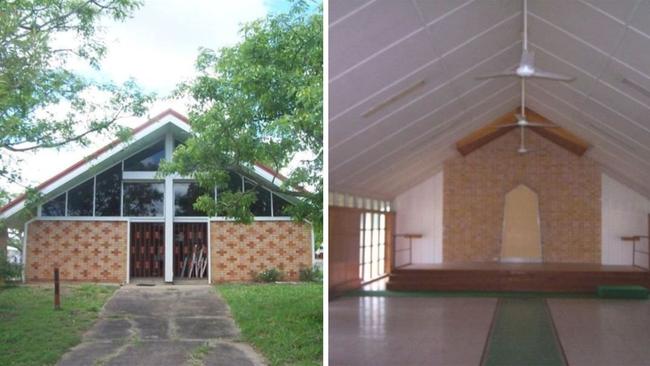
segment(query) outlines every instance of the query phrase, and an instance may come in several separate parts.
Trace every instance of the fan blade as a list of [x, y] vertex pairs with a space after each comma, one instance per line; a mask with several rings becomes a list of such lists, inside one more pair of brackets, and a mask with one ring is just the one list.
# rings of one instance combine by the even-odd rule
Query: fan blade
[[503, 77], [507, 77], [518, 76], [516, 72], [512, 71], [508, 71], [506, 72], [497, 73], [491, 74], [483, 75], [475, 77], [476, 79], [481, 80], [495, 78]]
[[537, 69], [530, 77], [537, 78], [564, 81], [572, 81], [576, 78], [564, 75], [551, 72], [544, 71]]
[[534, 69], [534, 51], [523, 50], [521, 58], [520, 61], [520, 67], [526, 66], [530, 68], [530, 69]]
[[532, 127], [549, 128], [559, 128], [559, 126], [552, 125], [548, 124], [536, 123], [527, 123], [526, 127]]

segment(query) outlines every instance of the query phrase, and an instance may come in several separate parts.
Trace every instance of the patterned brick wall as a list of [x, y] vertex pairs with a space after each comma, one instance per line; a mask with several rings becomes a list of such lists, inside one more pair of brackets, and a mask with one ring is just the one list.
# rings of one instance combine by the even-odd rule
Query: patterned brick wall
[[253, 281], [253, 274], [271, 268], [277, 268], [285, 274], [285, 280], [299, 280], [299, 269], [311, 266], [312, 245], [311, 240], [311, 227], [307, 224], [288, 221], [258, 221], [249, 225], [226, 222], [211, 222], [211, 252], [212, 278], [214, 282], [245, 281]]
[[601, 263], [601, 180], [600, 169], [594, 161], [585, 156], [579, 157], [534, 133], [526, 133], [526, 146], [535, 152], [522, 156], [515, 153], [519, 143], [519, 131], [515, 130], [482, 147], [467, 156], [451, 159], [444, 164], [444, 233], [443, 256], [445, 262], [492, 261], [499, 259], [502, 230], [505, 194], [520, 184], [525, 184], [538, 194], [541, 226], [543, 261], [548, 262]]
[[62, 281], [124, 282], [126, 278], [126, 264], [125, 251], [127, 243], [127, 222], [91, 221], [33, 221], [28, 227], [25, 274], [28, 281], [34, 281], [53, 280], [53, 269], [58, 266], [60, 270], [60, 277]]

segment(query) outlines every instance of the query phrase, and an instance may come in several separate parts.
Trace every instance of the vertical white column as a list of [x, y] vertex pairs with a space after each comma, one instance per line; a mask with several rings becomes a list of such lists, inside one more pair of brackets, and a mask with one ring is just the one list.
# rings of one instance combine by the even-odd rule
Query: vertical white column
[[[173, 177], [169, 175], [165, 177], [164, 202], [165, 234], [165, 282], [173, 282], [173, 229], [174, 207]], [[172, 134], [168, 132], [165, 139], [165, 160], [171, 160], [174, 146], [173, 145], [174, 142]]]

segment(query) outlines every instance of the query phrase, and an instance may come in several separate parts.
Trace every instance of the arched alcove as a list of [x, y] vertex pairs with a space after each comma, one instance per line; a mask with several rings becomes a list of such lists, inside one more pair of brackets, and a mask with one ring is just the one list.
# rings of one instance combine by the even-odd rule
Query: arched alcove
[[506, 262], [542, 262], [541, 236], [538, 194], [524, 185], [519, 185], [505, 195], [505, 199], [503, 228], [500, 260]]

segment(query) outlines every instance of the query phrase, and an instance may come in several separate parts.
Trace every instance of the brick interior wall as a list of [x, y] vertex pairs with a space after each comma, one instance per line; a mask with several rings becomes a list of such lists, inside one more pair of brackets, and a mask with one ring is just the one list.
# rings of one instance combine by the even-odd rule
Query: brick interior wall
[[600, 169], [594, 161], [585, 156], [579, 157], [533, 132], [526, 133], [526, 146], [535, 152], [522, 156], [516, 153], [519, 142], [519, 130], [514, 130], [464, 157], [452, 158], [444, 164], [444, 235], [443, 254], [444, 262], [494, 261], [499, 259], [503, 220], [505, 194], [520, 184], [524, 184], [538, 193], [541, 225], [543, 261], [548, 262], [581, 263], [601, 263], [601, 180]]
[[77, 281], [108, 282], [123, 283], [126, 278], [126, 261], [125, 252], [127, 244], [127, 223], [112, 221], [34, 221], [28, 225], [25, 274], [28, 281], [41, 281], [53, 279], [53, 268], [59, 267], [61, 281]]
[[312, 262], [311, 258], [312, 254], [311, 228], [308, 224], [289, 221], [256, 221], [249, 225], [226, 222], [211, 222], [211, 252], [212, 279], [216, 282], [249, 281], [254, 280], [254, 274], [267, 269], [276, 268], [283, 272], [286, 280], [294, 281], [299, 279], [299, 270], [306, 267], [310, 267]]

